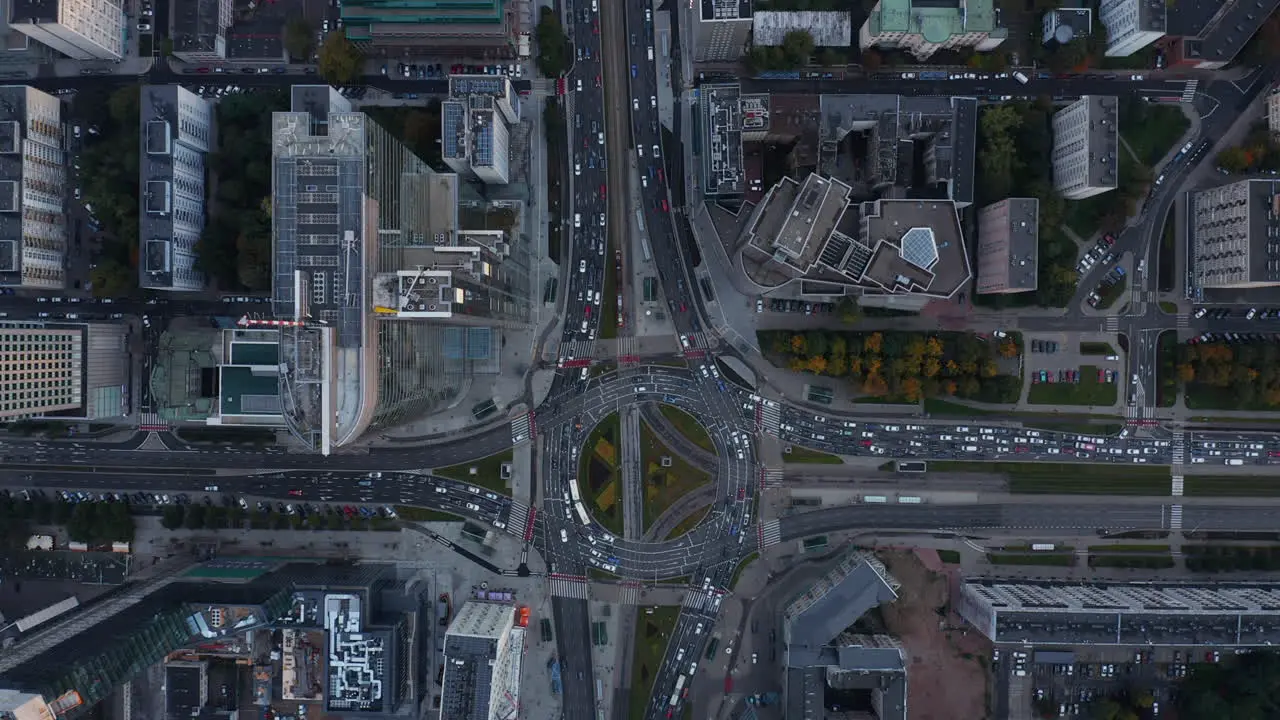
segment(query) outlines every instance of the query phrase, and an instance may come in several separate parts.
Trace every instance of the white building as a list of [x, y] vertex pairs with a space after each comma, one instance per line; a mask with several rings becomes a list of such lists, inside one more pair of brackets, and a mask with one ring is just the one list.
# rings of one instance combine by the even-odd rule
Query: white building
[[1066, 199], [1082, 199], [1115, 189], [1118, 182], [1118, 157], [1117, 98], [1109, 96], [1086, 96], [1056, 113], [1052, 120], [1054, 143], [1052, 166], [1055, 189]]
[[1107, 47], [1105, 54], [1112, 57], [1129, 56], [1166, 35], [1167, 6], [1165, 0], [1103, 0], [1100, 7], [1099, 18], [1107, 33]]
[[471, 600], [464, 604], [448, 627], [444, 641], [444, 676], [442, 680], [440, 720], [454, 720], [458, 718], [495, 718], [514, 717], [519, 708], [521, 663], [524, 649], [524, 628], [514, 625], [515, 607], [511, 604]]
[[57, 97], [27, 86], [11, 85], [0, 87], [0, 285], [26, 288], [63, 289], [66, 281], [64, 266], [67, 239], [66, 198], [68, 192], [64, 146], [65, 129], [61, 121], [61, 103]]
[[509, 79], [504, 76], [468, 76], [449, 77], [449, 99], [442, 103], [441, 112], [442, 136], [442, 156], [447, 165], [461, 176], [476, 178], [487, 184], [507, 184], [510, 180], [510, 128], [520, 121], [520, 99]]
[[119, 0], [11, 0], [8, 20], [11, 28], [71, 58], [81, 60], [121, 60], [124, 56], [127, 19]]
[[695, 62], [730, 62], [738, 60], [742, 56], [753, 29], [753, 16], [751, 0], [699, 0], [699, 11], [695, 39]]
[[981, 52], [995, 50], [1008, 36], [1007, 29], [999, 26], [992, 0], [971, 0], [958, 4], [954, 3], [942, 5], [911, 0], [879, 0], [860, 30], [859, 43], [861, 48], [903, 49], [910, 52], [919, 60], [926, 59], [939, 50], [969, 47]]
[[215, 123], [213, 104], [178, 85], [147, 85], [142, 88], [140, 100], [140, 206], [139, 210], [140, 248], [139, 276], [141, 288], [194, 292], [203, 288], [205, 279], [196, 266], [196, 247], [205, 223], [205, 156], [212, 148]]

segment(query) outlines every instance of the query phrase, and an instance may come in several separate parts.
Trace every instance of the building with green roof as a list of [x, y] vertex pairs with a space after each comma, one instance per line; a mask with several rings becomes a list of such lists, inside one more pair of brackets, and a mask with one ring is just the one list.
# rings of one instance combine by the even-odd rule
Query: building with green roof
[[519, 24], [513, 4], [506, 0], [345, 0], [339, 8], [347, 38], [367, 50], [376, 49], [391, 54], [399, 50], [420, 52], [425, 47], [430, 47], [433, 52], [477, 59], [509, 59], [517, 57]]
[[1008, 37], [1007, 29], [999, 26], [992, 0], [879, 0], [859, 33], [860, 48], [900, 49], [907, 51], [919, 60], [925, 60], [939, 50], [969, 48], [983, 52], [995, 49]]

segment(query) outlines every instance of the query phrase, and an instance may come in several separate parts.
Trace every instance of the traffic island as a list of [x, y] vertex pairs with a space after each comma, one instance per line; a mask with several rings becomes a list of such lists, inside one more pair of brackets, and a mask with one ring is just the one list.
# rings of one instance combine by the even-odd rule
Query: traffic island
[[636, 633], [633, 644], [632, 674], [628, 696], [630, 713], [626, 716], [633, 718], [643, 718], [651, 697], [658, 706], [665, 704], [668, 699], [653, 697], [653, 687], [662, 663], [668, 643], [677, 623], [680, 607], [660, 606], [643, 608], [637, 615]]
[[503, 494], [509, 494], [510, 467], [513, 461], [514, 451], [509, 449], [478, 460], [432, 470], [432, 475], [470, 484]]
[[691, 465], [681, 456], [673, 452], [664, 444], [647, 424], [640, 421], [641, 463], [643, 478], [643, 527], [645, 531], [668, 509], [689, 493], [693, 492], [713, 481], [708, 473]]
[[825, 464], [832, 465], [843, 464], [843, 460], [838, 456], [795, 445], [789, 445], [783, 449], [783, 463], [800, 464]]
[[617, 413], [612, 413], [603, 419], [590, 433], [580, 455], [577, 482], [585, 508], [589, 510], [593, 518], [613, 534], [623, 536], [623, 520], [619, 448], [620, 418]]
[[659, 409], [663, 416], [674, 427], [687, 439], [700, 448], [711, 453], [715, 453], [716, 449], [709, 435], [694, 417], [683, 410], [673, 406], [662, 404]]

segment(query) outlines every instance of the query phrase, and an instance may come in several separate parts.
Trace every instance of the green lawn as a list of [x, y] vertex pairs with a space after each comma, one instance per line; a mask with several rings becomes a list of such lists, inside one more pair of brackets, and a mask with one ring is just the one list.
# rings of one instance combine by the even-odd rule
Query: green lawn
[[961, 556], [958, 551], [950, 550], [936, 550], [937, 553], [942, 562], [949, 564], [959, 564]]
[[1112, 545], [1092, 545], [1087, 548], [1090, 553], [1148, 553], [1148, 552], [1169, 554], [1171, 548], [1169, 545], [1149, 544], [1116, 544]]
[[623, 513], [620, 502], [621, 484], [620, 480], [618, 439], [620, 435], [620, 419], [618, 413], [611, 413], [592, 430], [581, 452], [578, 479], [579, 489], [585, 507], [595, 520], [615, 535], [621, 536], [623, 532]]
[[790, 445], [790, 452], [784, 452], [783, 457], [785, 463], [802, 464], [827, 464], [832, 465], [843, 464], [843, 460], [838, 456], [829, 454], [795, 445]]
[[1078, 383], [1058, 382], [1051, 383], [1043, 382], [1032, 384], [1028, 392], [1028, 404], [1103, 406], [1109, 406], [1115, 403], [1118, 395], [1117, 383], [1099, 383], [1097, 378], [1098, 366], [1084, 365], [1079, 368], [1080, 381]]
[[1157, 342], [1157, 406], [1162, 407], [1173, 407], [1177, 401], [1179, 390], [1179, 382], [1176, 376], [1177, 349], [1178, 345], [1177, 332], [1172, 329], [1159, 334]]
[[[642, 421], [640, 426], [641, 456], [641, 469], [644, 482], [643, 529], [647, 530], [656, 519], [679, 499], [713, 481], [709, 474], [688, 464], [683, 458], [666, 447], [648, 425]], [[668, 468], [660, 465], [663, 456], [670, 458], [671, 464]]]
[[662, 663], [669, 639], [676, 625], [680, 608], [670, 606], [645, 607], [637, 613], [636, 634], [634, 639], [631, 690], [629, 698], [629, 718], [642, 718], [651, 697], [654, 682]]
[[[1171, 292], [1175, 285], [1176, 259], [1176, 236], [1175, 217], [1176, 213], [1171, 212], [1167, 215], [1162, 232], [1161, 241], [1158, 259], [1158, 289], [1162, 292]], [[1176, 313], [1176, 309], [1165, 312]]]
[[988, 553], [987, 558], [991, 564], [1000, 565], [1024, 565], [1057, 566], [1069, 567], [1075, 564], [1075, 555], [1070, 555], [1045, 553], [1041, 554], [1004, 554]]
[[667, 404], [660, 404], [659, 409], [663, 416], [687, 439], [707, 452], [716, 453], [715, 447], [706, 431], [694, 417], [682, 409]]
[[947, 399], [930, 397], [924, 399], [923, 405], [925, 413], [931, 416], [941, 416], [974, 417], [995, 415], [1006, 416], [1008, 413], [970, 407]]
[[1280, 495], [1280, 478], [1272, 476], [1212, 476], [1190, 475], [1184, 477], [1184, 495], [1191, 496], [1259, 497]]
[[[1124, 427], [1121, 423], [1091, 423], [1083, 421], [1078, 422], [1036, 421], [1030, 421], [1025, 424], [1027, 428], [1093, 435], [1109, 436], [1117, 434]], [[1099, 419], [1113, 419], [1109, 416], [1095, 416]], [[1090, 416], [1081, 416], [1086, 418]]]
[[474, 461], [432, 470], [432, 474], [485, 488], [499, 493], [510, 494], [509, 482], [501, 477], [501, 465], [505, 463], [511, 463], [513, 459], [513, 450], [509, 449], [491, 456]]
[[[1191, 123], [1179, 106], [1150, 103], [1124, 103], [1121, 111], [1124, 116], [1120, 120], [1121, 135], [1144, 165], [1153, 167], [1168, 154], [1181, 139]], [[1133, 117], [1135, 113], [1140, 113], [1140, 117]]]
[[710, 510], [710, 505], [696, 510], [679, 523], [667, 534], [666, 539], [670, 539], [678, 537], [688, 532], [699, 524]]
[[607, 240], [606, 248], [602, 303], [599, 321], [599, 331], [598, 335], [600, 339], [616, 339], [618, 328], [617, 322], [618, 318], [616, 275], [613, 266], [613, 261], [615, 257], [616, 243], [613, 237], [609, 236]]
[[1104, 310], [1112, 308], [1116, 302], [1126, 295], [1128, 275], [1122, 277], [1112, 285], [1102, 287], [1099, 291], [1100, 299], [1096, 306], [1097, 310]]

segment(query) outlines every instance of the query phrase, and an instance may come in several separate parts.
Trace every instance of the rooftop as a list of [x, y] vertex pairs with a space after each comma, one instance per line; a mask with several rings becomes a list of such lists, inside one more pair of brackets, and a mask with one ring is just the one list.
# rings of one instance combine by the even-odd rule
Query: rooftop
[[172, 4], [170, 34], [175, 52], [214, 52], [217, 48], [219, 35], [224, 34], [225, 28], [220, 28], [219, 17], [220, 0], [188, 0]]
[[59, 4], [59, 0], [11, 0], [8, 22], [12, 24], [19, 23], [48, 23], [57, 22]]
[[[139, 225], [140, 241], [145, 247], [145, 259], [140, 268], [140, 284], [146, 288], [172, 288], [175, 284], [175, 253], [190, 249], [203, 226], [204, 189], [203, 158], [212, 140], [212, 106], [205, 100], [178, 85], [143, 85], [140, 94], [140, 143], [143, 150], [140, 156], [140, 202]], [[209, 114], [209, 126], [195, 132], [185, 107], [196, 107]], [[190, 217], [184, 210], [197, 210], [199, 217]], [[181, 161], [175, 164], [176, 155], [182, 155]], [[201, 177], [191, 177], [198, 171]]]
[[759, 11], [753, 15], [753, 44], [759, 46], [781, 46], [787, 33], [797, 30], [807, 31], [812, 36], [815, 47], [849, 47], [852, 37], [851, 14], [847, 11]]
[[[737, 84], [723, 85], [703, 85], [701, 91], [703, 121], [709, 138], [702, 153], [703, 163], [703, 186], [708, 195], [736, 195], [742, 193], [744, 182], [742, 140], [745, 113], [755, 126], [759, 124], [759, 98], [752, 99], [745, 108]], [[768, 114], [766, 95], [764, 111], [766, 122]]]
[[703, 21], [724, 20], [750, 20], [752, 16], [752, 0], [701, 0], [700, 5], [701, 12], [700, 16]]
[[1188, 0], [1177, 4], [1177, 11], [1168, 13], [1168, 34], [1186, 36], [1183, 48], [1184, 57], [1197, 59], [1204, 62], [1224, 63], [1232, 60], [1272, 13], [1280, 6], [1280, 0]]
[[956, 0], [881, 0], [879, 12], [872, 12], [869, 19], [872, 35], [887, 33], [908, 33], [922, 36], [927, 43], [942, 44], [955, 35], [984, 32], [995, 36], [1007, 34], [1007, 30], [997, 25], [993, 0], [968, 0], [964, 2]]

